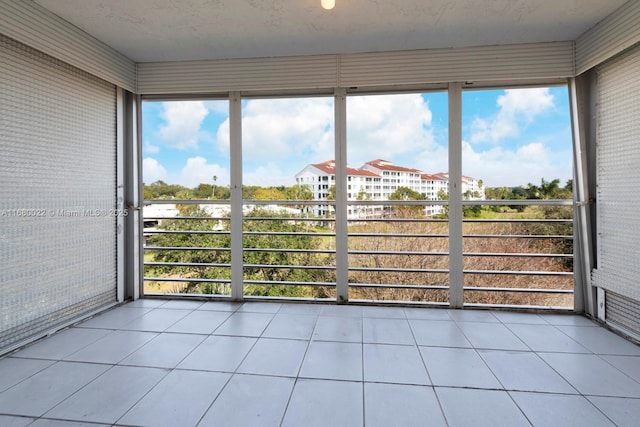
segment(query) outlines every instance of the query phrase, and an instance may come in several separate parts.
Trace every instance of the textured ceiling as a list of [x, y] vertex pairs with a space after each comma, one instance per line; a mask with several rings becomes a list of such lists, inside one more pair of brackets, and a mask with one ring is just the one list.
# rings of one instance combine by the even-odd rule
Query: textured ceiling
[[284, 56], [319, 54], [331, 54], [486, 45], [573, 40], [623, 4], [626, 0], [336, 0], [336, 7], [330, 11], [322, 10], [319, 0], [35, 0], [36, 2], [137, 62]]

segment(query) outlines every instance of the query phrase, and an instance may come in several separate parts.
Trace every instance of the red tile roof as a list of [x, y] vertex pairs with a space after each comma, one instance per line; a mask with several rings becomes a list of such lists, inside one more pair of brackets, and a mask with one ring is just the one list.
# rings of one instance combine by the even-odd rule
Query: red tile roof
[[442, 181], [446, 181], [446, 179], [445, 179], [440, 176], [423, 173], [422, 175], [421, 173], [421, 180]]
[[[311, 164], [315, 167], [320, 170], [329, 175], [335, 175], [335, 160], [329, 160], [324, 162], [316, 164]], [[369, 171], [365, 170], [352, 168], [347, 165], [347, 176], [360, 176], [379, 177], [379, 175]]]
[[[384, 171], [393, 171], [415, 173], [420, 174], [422, 180], [438, 180], [447, 181], [449, 178], [449, 172], [440, 172], [433, 174], [428, 174], [416, 169], [398, 166], [389, 161], [381, 159], [377, 159], [365, 163], [365, 164]], [[335, 175], [335, 160], [329, 160], [324, 162], [310, 165], [329, 175]], [[358, 169], [347, 166], [347, 176], [358, 176], [379, 177], [379, 175], [366, 169], [360, 168]], [[462, 175], [462, 180], [473, 180], [474, 178]]]
[[413, 173], [422, 173], [421, 171], [413, 168], [408, 168], [396, 165], [391, 162], [381, 159], [377, 159], [364, 163], [367, 165], [369, 165], [381, 170], [392, 171], [406, 172]]

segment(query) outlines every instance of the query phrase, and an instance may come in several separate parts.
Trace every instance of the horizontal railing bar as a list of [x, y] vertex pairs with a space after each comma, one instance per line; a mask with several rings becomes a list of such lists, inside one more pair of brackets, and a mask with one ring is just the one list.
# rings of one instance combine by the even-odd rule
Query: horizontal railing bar
[[259, 206], [270, 205], [277, 205], [292, 206], [296, 205], [313, 206], [315, 205], [320, 206], [333, 206], [337, 203], [333, 200], [259, 200], [243, 199], [243, 206], [248, 206], [255, 205]]
[[144, 216], [143, 220], [199, 220], [222, 221], [230, 221], [230, 217], [213, 217], [205, 216], [207, 217], [197, 216], [186, 216], [164, 217], [150, 217]]
[[370, 251], [350, 250], [347, 254], [356, 255], [396, 255], [419, 256], [447, 256], [450, 254], [447, 252], [430, 252], [408, 251]]
[[360, 219], [347, 219], [348, 222], [374, 222], [391, 223], [395, 222], [402, 223], [448, 223], [448, 219], [441, 219], [419, 218], [362, 218]]
[[573, 206], [573, 200], [569, 199], [552, 199], [548, 200], [534, 199], [520, 199], [506, 200], [502, 199], [500, 200], [462, 200], [462, 206], [477, 206], [481, 205], [498, 206], [514, 206], [518, 205], [523, 206]]
[[166, 250], [183, 250], [206, 251], [230, 251], [230, 248], [226, 248], [204, 247], [185, 247], [165, 246], [167, 247], [161, 246], [145, 246], [144, 249], [145, 251]]
[[[573, 254], [550, 254], [528, 253], [480, 253], [464, 252], [462, 256], [473, 257], [496, 257], [519, 258], [565, 258], [569, 259], [574, 257]], [[356, 255], [385, 255], [392, 256], [396, 255], [415, 256], [449, 256], [449, 252], [423, 252], [401, 251], [364, 251], [350, 250], [347, 254]], [[335, 250], [288, 249], [284, 248], [244, 248], [243, 251], [248, 252], [273, 252], [296, 253], [333, 254], [335, 254]], [[230, 248], [207, 247], [181, 247], [146, 246], [143, 250], [148, 251], [177, 250], [206, 251], [230, 251]]]
[[260, 295], [244, 295], [243, 298], [244, 301], [254, 301], [256, 302], [261, 301], [266, 302], [281, 301], [294, 304], [301, 303], [311, 303], [319, 305], [329, 303], [333, 303], [337, 302], [335, 298], [327, 298], [305, 297], [282, 296]]
[[152, 281], [175, 282], [202, 282], [213, 283], [230, 284], [232, 280], [228, 279], [219, 279], [197, 278], [184, 278], [162, 277], [146, 277], [146, 276], [142, 278], [145, 281]]
[[229, 235], [232, 234], [228, 231], [203, 230], [144, 230], [143, 234], [201, 234], [224, 235]]
[[[335, 201], [329, 200], [259, 200], [243, 199], [243, 206], [250, 206], [254, 205], [258, 206], [271, 205], [282, 205], [286, 206], [305, 205], [331, 206], [335, 205]], [[146, 199], [143, 201], [144, 205], [163, 204], [199, 205], [230, 205], [230, 199], [150, 199], [152, 200]], [[378, 201], [377, 204], [387, 204], [389, 201]]]
[[[573, 254], [550, 254], [528, 253], [480, 253], [464, 252], [462, 256], [475, 257], [492, 257], [535, 258], [573, 258]], [[449, 252], [424, 252], [402, 251], [348, 251], [348, 254], [357, 255], [386, 255], [393, 256], [397, 255], [414, 256], [449, 256]]]
[[249, 217], [245, 216], [242, 221], [269, 221], [304, 222], [335, 222], [335, 218], [311, 217], [299, 217], [295, 216], [289, 217]]
[[[550, 223], [573, 224], [573, 219], [488, 219], [464, 218], [463, 223]], [[448, 223], [448, 219], [412, 218], [357, 218], [359, 219], [349, 218], [347, 222], [372, 222], [395, 223]], [[336, 218], [314, 217], [301, 217], [297, 216], [285, 217], [254, 217], [244, 216], [243, 221], [293, 221], [316, 222], [334, 222]], [[174, 216], [170, 217], [144, 216], [144, 220], [203, 220], [230, 221], [230, 217], [192, 216]]]
[[573, 272], [539, 271], [528, 271], [506, 270], [466, 270], [466, 269], [462, 271], [464, 274], [487, 275], [508, 275], [531, 276], [573, 276]]
[[392, 272], [415, 273], [427, 273], [446, 274], [450, 273], [448, 269], [419, 269], [405, 268], [383, 267], [351, 267], [351, 266], [347, 269], [351, 272], [359, 271], [372, 272]]
[[405, 234], [391, 233], [348, 233], [348, 237], [406, 237], [429, 238], [447, 238], [450, 236], [447, 234], [423, 234], [409, 233]]
[[274, 236], [301, 236], [322, 237], [335, 237], [337, 233], [326, 233], [304, 232], [278, 232], [256, 231], [250, 231], [241, 233], [245, 236], [255, 235]]
[[202, 204], [211, 205], [226, 205], [230, 206], [230, 200], [226, 199], [215, 200], [203, 199], [154, 199], [150, 200], [146, 199], [143, 202], [143, 207], [147, 205], [162, 204], [169, 204], [192, 205]]
[[[516, 239], [559, 239], [572, 240], [574, 236], [568, 235], [495, 235], [491, 234], [487, 235], [477, 235], [465, 234], [462, 238], [498, 238], [505, 239], [509, 238]], [[448, 238], [449, 234], [420, 234], [412, 233], [408, 234], [388, 233], [349, 233], [348, 237], [403, 237], [426, 238]], [[256, 231], [242, 232], [246, 235], [303, 236], [314, 236], [329, 237], [336, 236], [336, 233], [297, 232], [277, 232]], [[200, 230], [145, 230], [144, 234], [206, 234], [229, 235], [230, 231]]]
[[498, 309], [525, 310], [531, 312], [541, 311], [544, 312], [550, 312], [556, 311], [565, 313], [574, 312], [573, 307], [553, 306], [529, 305], [503, 304], [493, 304], [471, 303], [464, 303], [463, 307], [468, 308], [490, 308]]
[[516, 258], [520, 257], [529, 258], [573, 258], [573, 254], [558, 254], [536, 253], [482, 253], [464, 252], [462, 256], [473, 257], [512, 257]]
[[574, 220], [570, 219], [489, 219], [465, 218], [462, 222], [469, 223], [561, 223], [572, 224]]
[[217, 267], [230, 268], [232, 264], [226, 263], [207, 263], [185, 262], [153, 262], [144, 262], [144, 266], [160, 266], [183, 267]]
[[260, 264], [247, 264], [243, 264], [243, 268], [250, 268], [254, 269], [257, 268], [280, 269], [290, 269], [311, 270], [334, 270], [337, 268], [334, 266], [320, 266], [298, 265], [282, 265]]
[[334, 287], [336, 286], [335, 282], [308, 282], [286, 281], [278, 281], [256, 280], [243, 280], [243, 284], [259, 284], [274, 285], [272, 284], [281, 285], [304, 286], [321, 286]]
[[488, 287], [482, 287], [464, 286], [462, 290], [468, 291], [491, 292], [507, 292], [530, 293], [541, 293], [564, 294], [572, 294], [575, 292], [572, 290], [555, 289], [535, 288], [522, 288]]
[[427, 301], [416, 301], [394, 300], [380, 300], [373, 298], [375, 299], [349, 299], [349, 305], [360, 305], [365, 306], [373, 304], [376, 306], [381, 306], [405, 308], [411, 308], [411, 309], [420, 307], [423, 308], [436, 308], [440, 309], [445, 307], [449, 307], [449, 302]]
[[268, 248], [243, 248], [243, 251], [248, 252], [272, 252], [295, 253], [302, 253], [325, 254], [335, 254], [336, 250], [322, 250], [316, 249], [318, 250], [304, 249], [290, 249]]
[[384, 207], [389, 206], [446, 206], [449, 204], [448, 200], [360, 200], [362, 201], [354, 200], [350, 200], [347, 202], [348, 206], [380, 206]]
[[150, 292], [148, 291], [144, 293], [144, 297], [152, 297], [149, 299], [165, 299], [165, 297], [169, 297], [174, 300], [192, 300], [204, 302], [231, 302], [232, 300], [230, 294], [205, 294], [183, 293], [179, 292], [175, 293], [169, 292]]
[[572, 240], [574, 236], [568, 235], [497, 235], [491, 234], [487, 235], [467, 234], [463, 234], [463, 238], [498, 238], [527, 239], [531, 238], [532, 239], [559, 239]]
[[401, 289], [429, 290], [449, 290], [449, 286], [443, 285], [416, 285], [394, 284], [376, 284], [354, 283], [349, 282], [349, 287], [360, 288], [378, 288]]

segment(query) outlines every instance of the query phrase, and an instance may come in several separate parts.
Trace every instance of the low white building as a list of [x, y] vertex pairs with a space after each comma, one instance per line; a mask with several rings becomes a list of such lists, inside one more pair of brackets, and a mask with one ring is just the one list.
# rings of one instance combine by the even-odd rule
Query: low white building
[[[482, 180], [475, 179], [475, 178], [463, 175], [462, 178], [462, 194], [464, 200], [485, 200], [485, 191], [484, 186]], [[444, 172], [436, 173], [435, 176], [447, 181], [448, 184], [449, 174]], [[448, 188], [444, 190], [448, 192]]]
[[[362, 167], [357, 169], [347, 166], [347, 199], [351, 201], [362, 200], [389, 200], [390, 196], [401, 187], [405, 187], [421, 194], [428, 200], [441, 200], [443, 195], [447, 195], [449, 178], [448, 173], [428, 174], [417, 169], [404, 167], [382, 159], [377, 159], [365, 163]], [[332, 200], [332, 186], [335, 186], [335, 160], [330, 160], [320, 163], [307, 165], [302, 171], [295, 175], [297, 185], [306, 185], [312, 192], [315, 200]], [[463, 175], [462, 191], [468, 195], [467, 200], [484, 200], [484, 188], [481, 181]], [[348, 213], [351, 218], [355, 218], [372, 215], [382, 210], [382, 207], [370, 206], [354, 206], [349, 208]], [[434, 205], [425, 207], [425, 215], [433, 215], [441, 213], [445, 210], [442, 205]], [[332, 207], [328, 205], [313, 208], [314, 215], [324, 215], [332, 211]]]

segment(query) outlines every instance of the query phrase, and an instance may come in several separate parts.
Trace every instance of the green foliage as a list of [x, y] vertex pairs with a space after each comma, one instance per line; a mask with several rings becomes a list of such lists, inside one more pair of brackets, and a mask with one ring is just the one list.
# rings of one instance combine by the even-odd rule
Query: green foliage
[[214, 193], [214, 187], [213, 185], [201, 183], [197, 187], [193, 189], [192, 193], [194, 198], [197, 199], [207, 199], [212, 197]]
[[313, 193], [308, 185], [302, 185], [296, 184], [295, 186], [289, 187], [284, 188], [283, 192], [287, 200], [313, 200]]
[[[324, 237], [318, 234], [329, 230], [322, 227], [322, 222], [306, 222], [296, 215], [278, 213], [262, 208], [257, 208], [243, 216], [243, 246], [244, 280], [258, 282], [244, 284], [244, 295], [328, 298], [331, 291], [326, 287], [282, 284], [277, 282], [335, 282], [335, 254], [307, 251], [331, 249], [330, 237]], [[145, 262], [186, 263], [182, 266], [145, 266], [145, 275], [189, 279], [194, 281], [176, 282], [174, 291], [187, 293], [230, 294], [230, 283], [203, 282], [199, 279], [212, 279], [229, 282], [231, 278], [230, 223], [228, 219], [201, 219], [211, 217], [198, 205], [181, 204], [177, 206], [181, 216], [193, 218], [185, 220], [163, 220], [158, 228], [169, 231], [189, 231], [188, 233], [154, 234], [147, 238], [147, 246], [194, 248], [202, 249], [148, 251], [145, 255]], [[512, 206], [464, 206], [464, 217], [495, 218], [571, 218], [572, 210], [570, 206]], [[540, 185], [530, 184], [513, 188], [501, 187], [484, 189], [488, 198], [499, 200], [571, 198], [572, 180], [561, 188], [558, 180], [547, 181], [542, 179]], [[217, 199], [229, 198], [229, 188], [202, 183], [192, 190], [158, 181], [144, 188], [145, 198], [208, 199], [214, 192]], [[246, 199], [266, 199], [311, 200], [314, 196], [308, 187], [296, 185], [291, 187], [269, 187], [249, 186], [242, 189]], [[572, 233], [571, 224], [557, 223], [523, 223], [516, 232], [523, 234], [568, 235]], [[551, 253], [572, 253], [572, 241], [552, 238], [537, 242], [536, 245], [549, 245]], [[424, 200], [425, 196], [402, 186], [391, 196], [390, 200]], [[421, 206], [394, 206], [394, 216], [408, 218], [422, 215]], [[556, 261], [571, 269], [571, 260]], [[420, 240], [414, 243], [423, 250], [427, 242]], [[329, 198], [335, 198], [335, 185], [329, 189]], [[388, 279], [401, 284], [404, 276]], [[448, 199], [446, 192], [440, 192], [439, 199]], [[374, 282], [363, 276], [364, 283]], [[475, 197], [471, 192], [466, 197]]]
[[[257, 208], [246, 215], [243, 230], [248, 233], [243, 240], [244, 249], [266, 249], [263, 251], [245, 250], [243, 255], [245, 267], [244, 280], [294, 282], [331, 282], [335, 280], [335, 275], [331, 269], [301, 269], [294, 266], [335, 266], [335, 256], [308, 252], [289, 252], [290, 249], [317, 249], [322, 246], [321, 237], [310, 235], [297, 235], [287, 234], [313, 231], [304, 222], [295, 220], [291, 215], [280, 214]], [[154, 251], [155, 261], [160, 262], [214, 264], [198, 266], [166, 266], [154, 267], [156, 274], [191, 278], [218, 279], [230, 279], [230, 249], [229, 221], [195, 219], [193, 220], [169, 220], [161, 224], [159, 228], [170, 231], [191, 231], [192, 233], [163, 234], [151, 236], [147, 243], [152, 246], [177, 247], [194, 247], [211, 248], [200, 250], [168, 250]], [[246, 295], [304, 297], [313, 296], [319, 298], [327, 297], [322, 289], [295, 285], [273, 285], [247, 284], [244, 291]], [[181, 292], [187, 293], [229, 293], [228, 285], [203, 282], [189, 282]], [[186, 205], [190, 209], [181, 211], [181, 215], [195, 217], [208, 217], [207, 213], [193, 205]], [[197, 233], [200, 231], [217, 231], [218, 233]], [[275, 232], [283, 234], [259, 234]], [[266, 217], [270, 220], [257, 220]], [[293, 266], [283, 268], [275, 266]]]
[[189, 189], [180, 185], [174, 184], [168, 184], [161, 180], [159, 180], [149, 185], [144, 185], [145, 194], [150, 195], [149, 199], [166, 199], [177, 198], [177, 194], [182, 191], [188, 191]]
[[560, 179], [555, 179], [548, 181], [542, 178], [539, 186], [529, 183], [525, 186], [519, 186], [510, 188], [506, 187], [485, 188], [485, 194], [486, 198], [492, 200], [507, 200], [530, 199], [571, 199], [573, 191], [573, 180], [568, 180], [564, 187], [560, 187]]
[[[389, 200], [397, 200], [401, 201], [414, 200], [426, 200], [426, 196], [407, 187], [402, 186], [398, 188], [389, 196]], [[423, 207], [418, 205], [399, 205], [394, 207], [394, 216], [398, 217], [413, 218], [421, 216]]]
[[327, 200], [335, 200], [336, 198], [336, 188], [335, 184], [333, 185], [331, 185], [328, 190]]
[[402, 186], [397, 188], [395, 192], [394, 192], [389, 196], [389, 200], [425, 200], [425, 196], [422, 194], [411, 189], [407, 187]]

